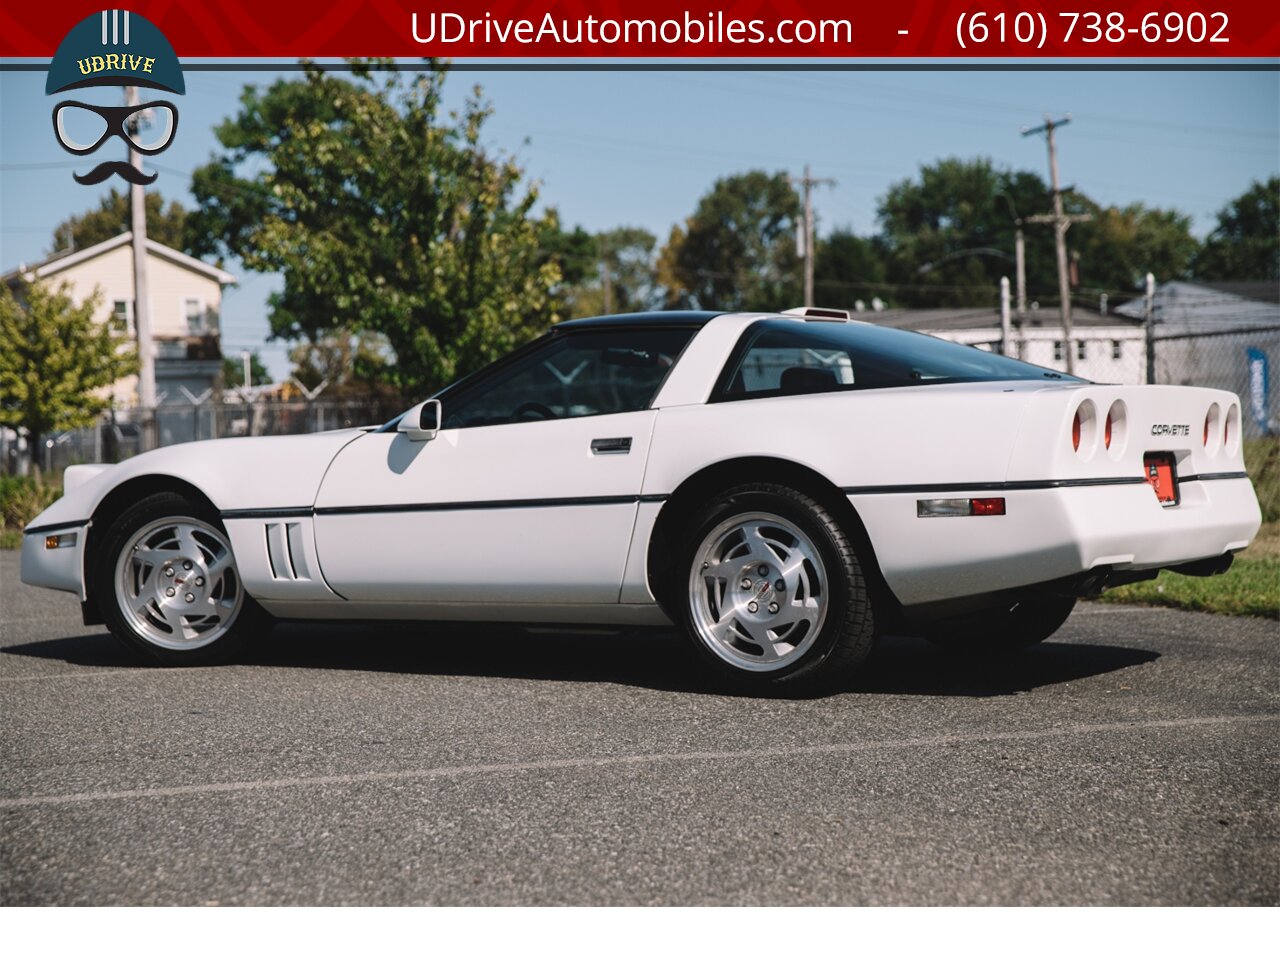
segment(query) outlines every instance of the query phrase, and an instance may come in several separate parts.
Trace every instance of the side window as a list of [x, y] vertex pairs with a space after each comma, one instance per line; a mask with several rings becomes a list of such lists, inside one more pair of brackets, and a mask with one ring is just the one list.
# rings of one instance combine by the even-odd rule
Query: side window
[[477, 382], [443, 396], [444, 428], [472, 427], [627, 412], [646, 408], [693, 333], [689, 328], [575, 333], [553, 338], [543, 346]]
[[834, 322], [779, 320], [759, 320], [746, 331], [730, 357], [710, 398], [711, 402], [853, 390], [913, 386], [943, 382], [975, 382], [1001, 380], [1064, 379], [1064, 375], [984, 350], [913, 332], [857, 322]]
[[816, 392], [856, 383], [851, 359], [845, 351], [807, 347], [771, 346], [759, 343], [746, 351], [738, 372], [736, 386], [744, 393], [778, 392], [785, 394]]

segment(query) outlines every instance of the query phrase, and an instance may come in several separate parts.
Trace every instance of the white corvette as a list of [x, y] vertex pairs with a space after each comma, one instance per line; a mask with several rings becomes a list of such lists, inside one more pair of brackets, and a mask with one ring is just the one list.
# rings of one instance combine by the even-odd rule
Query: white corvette
[[1240, 403], [1232, 393], [1189, 387], [1100, 385], [927, 336], [851, 321], [843, 312], [810, 309], [781, 314], [663, 313], [570, 321], [382, 426], [299, 436], [215, 440], [162, 448], [117, 465], [68, 468], [64, 496], [26, 528], [21, 563], [24, 582], [78, 593], [87, 623], [106, 623], [117, 637], [166, 664], [227, 660], [272, 618], [466, 620], [630, 626], [678, 624], [710, 663], [742, 681], [791, 689], [836, 681], [865, 658], [876, 635], [897, 630], [991, 651], [1043, 641], [1063, 623], [1078, 598], [1170, 568], [1199, 576], [1221, 573], [1258, 530], [1261, 513], [1242, 461]]

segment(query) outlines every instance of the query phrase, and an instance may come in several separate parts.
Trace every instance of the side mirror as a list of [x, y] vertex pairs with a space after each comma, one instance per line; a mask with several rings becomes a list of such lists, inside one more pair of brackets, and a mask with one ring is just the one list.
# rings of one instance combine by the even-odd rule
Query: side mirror
[[427, 441], [435, 438], [442, 422], [442, 409], [440, 400], [432, 399], [423, 402], [407, 411], [401, 419], [397, 427], [398, 432], [407, 435], [411, 441]]

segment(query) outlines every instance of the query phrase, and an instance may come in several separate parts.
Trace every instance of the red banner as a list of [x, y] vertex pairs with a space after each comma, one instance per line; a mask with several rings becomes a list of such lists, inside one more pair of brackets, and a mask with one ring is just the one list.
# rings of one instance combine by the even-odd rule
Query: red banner
[[[382, 0], [315, 0], [306, 4], [219, 0], [191, 3], [139, 0], [123, 7], [148, 18], [170, 40], [179, 58], [281, 58], [361, 56], [564, 59], [589, 58], [722, 58], [734, 60], [832, 58], [1270, 58], [1280, 55], [1280, 3], [1263, 0], [1059, 0], [943, 0], [853, 4], [836, 0]], [[65, 0], [56, 4], [9, 4], [0, 10], [0, 56], [49, 58], [72, 26], [104, 9], [100, 1]]]

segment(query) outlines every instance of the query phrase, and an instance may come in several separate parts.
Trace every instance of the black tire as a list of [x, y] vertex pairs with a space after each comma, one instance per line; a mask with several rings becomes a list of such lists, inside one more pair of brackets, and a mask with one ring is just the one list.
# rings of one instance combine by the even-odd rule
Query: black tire
[[[230, 576], [221, 577], [219, 589], [241, 591], [240, 607], [228, 618], [222, 634], [206, 642], [193, 639], [191, 648], [175, 649], [153, 642], [122, 607], [123, 599], [117, 588], [117, 567], [123, 551], [130, 549], [134, 539], [150, 525], [167, 518], [181, 518], [203, 524], [227, 537], [220, 521], [177, 493], [162, 492], [146, 497], [126, 510], [108, 526], [94, 557], [94, 566], [90, 580], [93, 596], [110, 632], [128, 647], [153, 662], [170, 666], [212, 665], [233, 662], [249, 640], [266, 632], [273, 621], [246, 592], [231, 561]], [[174, 579], [177, 591], [182, 589], [182, 580]], [[164, 575], [161, 569], [152, 572], [154, 576]], [[156, 617], [156, 626], [163, 626]]]
[[[828, 508], [807, 494], [782, 484], [759, 482], [736, 486], [715, 497], [692, 516], [670, 587], [668, 609], [677, 613], [679, 624], [703, 661], [725, 683], [747, 692], [804, 695], [826, 692], [844, 685], [872, 650], [876, 633], [873, 600], [861, 560], [847, 532]], [[793, 524], [816, 549], [826, 573], [826, 615], [805, 653], [783, 667], [756, 673], [730, 663], [699, 633], [692, 582], [695, 564], [701, 569], [701, 549], [711, 533], [733, 518], [755, 511], [773, 514]]]
[[966, 616], [950, 622], [939, 624], [926, 633], [926, 639], [940, 647], [959, 654], [997, 655], [1031, 647], [1048, 639], [1063, 625], [1075, 607], [1076, 598], [1034, 593], [1000, 608]]

